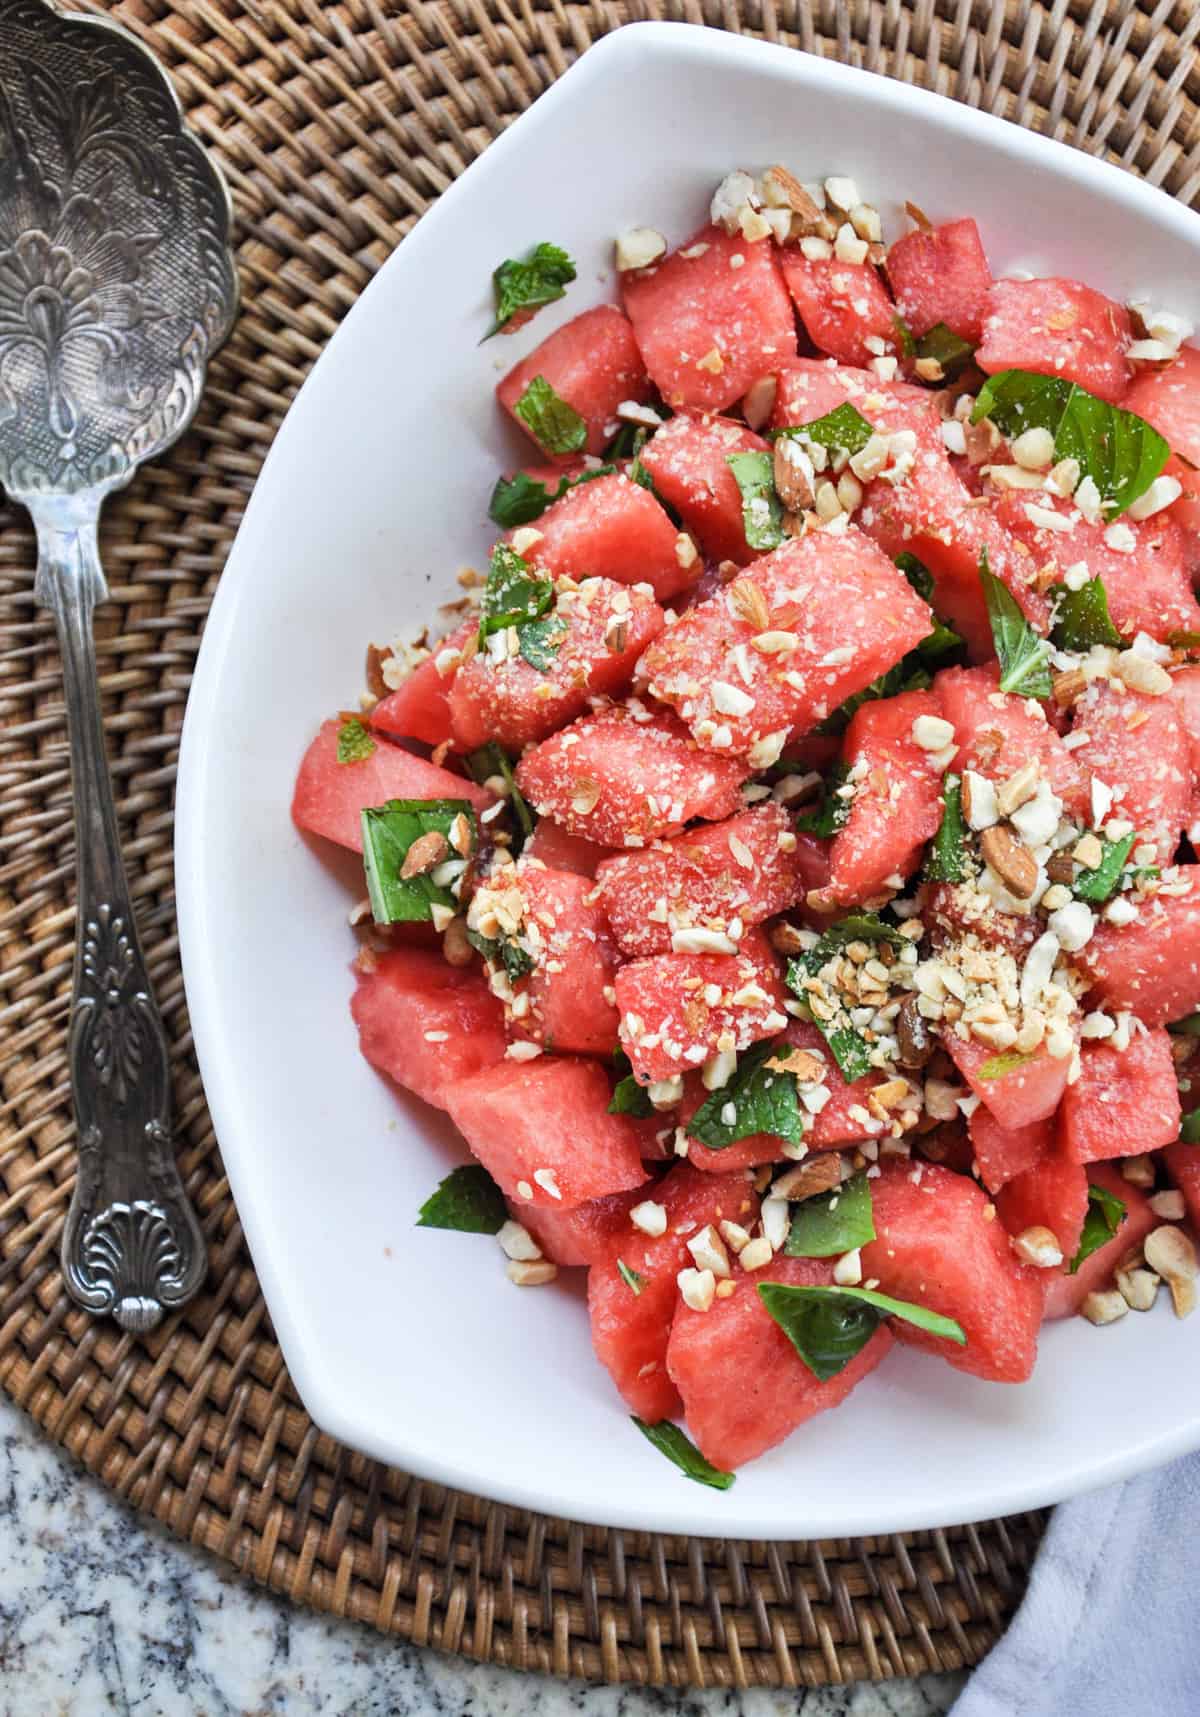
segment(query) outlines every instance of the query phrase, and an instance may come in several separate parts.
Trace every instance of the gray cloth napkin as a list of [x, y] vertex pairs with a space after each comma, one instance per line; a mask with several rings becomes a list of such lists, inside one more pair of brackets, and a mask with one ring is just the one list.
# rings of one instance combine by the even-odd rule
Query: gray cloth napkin
[[1192, 1455], [1161, 1469], [1060, 1505], [1054, 1512], [1024, 1600], [1006, 1634], [974, 1673], [949, 1717], [1200, 1717], [1200, 1455]]

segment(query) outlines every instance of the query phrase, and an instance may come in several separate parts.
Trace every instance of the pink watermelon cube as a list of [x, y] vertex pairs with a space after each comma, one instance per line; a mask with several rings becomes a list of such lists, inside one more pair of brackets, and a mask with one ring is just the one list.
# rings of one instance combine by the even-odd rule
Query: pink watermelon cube
[[327, 720], [307, 750], [299, 768], [290, 811], [297, 826], [356, 852], [362, 852], [361, 811], [397, 799], [463, 799], [479, 812], [494, 802], [494, 795], [470, 781], [381, 739], [369, 757], [341, 764], [337, 756], [341, 720]]
[[1042, 708], [1015, 694], [999, 694], [1000, 668], [994, 663], [973, 668], [945, 670], [937, 675], [935, 683], [946, 719], [954, 725], [960, 746], [953, 767], [960, 771], [970, 769], [997, 783], [1009, 778], [1031, 758], [1070, 814], [1090, 827], [1090, 777], [1081, 757], [1092, 758], [1091, 745], [1078, 752], [1067, 749]]
[[529, 977], [513, 986], [517, 994], [509, 1009], [509, 1023], [514, 1032], [557, 1052], [608, 1055], [617, 1041], [618, 1014], [612, 998], [618, 956], [604, 912], [595, 900], [591, 882], [583, 876], [543, 868], [538, 861], [522, 859], [515, 872], [524, 905], [523, 937], [536, 949], [536, 965]]
[[901, 237], [889, 248], [886, 267], [898, 309], [913, 335], [918, 339], [941, 323], [972, 344], [979, 343], [992, 277], [975, 220], [965, 217], [933, 228], [917, 228]]
[[1133, 336], [1129, 315], [1124, 307], [1090, 287], [1068, 278], [1049, 278], [1026, 281], [998, 280], [989, 289], [982, 339], [974, 357], [988, 375], [1012, 368], [1062, 377], [1105, 401], [1119, 402], [1128, 385], [1131, 369], [1126, 353]]
[[1178, 865], [1174, 880], [1185, 889], [1179, 894], [1158, 893], [1137, 908], [1136, 920], [1120, 926], [1100, 921], [1093, 937], [1075, 959], [1094, 981], [1089, 1003], [1112, 1011], [1129, 1010], [1151, 1028], [1182, 1017], [1200, 1008], [1200, 865]]
[[1171, 696], [1176, 712], [1188, 738], [1191, 771], [1194, 778], [1200, 774], [1200, 665], [1189, 665], [1176, 670], [1172, 676]]
[[1185, 345], [1171, 363], [1159, 370], [1140, 370], [1120, 401], [1122, 408], [1140, 416], [1158, 430], [1174, 451], [1193, 467], [1200, 466], [1200, 350]]
[[965, 1348], [896, 1319], [892, 1327], [899, 1340], [943, 1356], [956, 1368], [993, 1381], [1022, 1382], [1033, 1372], [1044, 1294], [1038, 1273], [1016, 1261], [1002, 1223], [989, 1218], [990, 1198], [974, 1181], [937, 1165], [887, 1161], [871, 1184], [876, 1239], [861, 1249], [863, 1278], [878, 1277], [881, 1291], [956, 1319], [968, 1336]]
[[652, 492], [620, 473], [594, 478], [570, 490], [527, 529], [539, 532], [541, 538], [521, 552], [545, 577], [567, 576], [577, 581], [598, 577], [624, 584], [649, 584], [656, 599], [663, 600], [687, 589], [703, 570], [700, 559], [681, 539], [676, 527]]
[[798, 1426], [823, 1411], [841, 1404], [858, 1384], [883, 1358], [894, 1341], [889, 1327], [882, 1324], [843, 1370], [824, 1382], [813, 1374], [766, 1308], [756, 1288], [763, 1279], [791, 1286], [830, 1286], [833, 1269], [823, 1260], [779, 1257], [758, 1273], [735, 1272], [735, 1292], [701, 1313], [681, 1305], [676, 1314], [667, 1351], [667, 1369], [681, 1397], [690, 1433], [706, 1458], [721, 1470], [733, 1470], [782, 1442]]
[[[593, 1347], [631, 1411], [652, 1424], [680, 1413], [681, 1399], [667, 1372], [668, 1340], [679, 1301], [677, 1275], [693, 1263], [686, 1240], [708, 1225], [731, 1219], [750, 1229], [757, 1219], [760, 1201], [747, 1180], [705, 1176], [686, 1164], [679, 1164], [646, 1190], [644, 1196], [666, 1207], [667, 1227], [663, 1235], [653, 1238], [633, 1229], [613, 1240], [609, 1253], [590, 1267], [588, 1282], [588, 1299]], [[640, 1277], [640, 1291], [635, 1293], [618, 1269], [618, 1260]]]
[[582, 876], [594, 878], [600, 863], [612, 856], [613, 850], [571, 833], [549, 817], [541, 817], [536, 823], [533, 834], [525, 848], [525, 856], [539, 859], [549, 870], [569, 871]]
[[396, 947], [384, 954], [360, 956], [351, 1008], [364, 1058], [375, 1068], [435, 1107], [448, 1108], [448, 1095], [459, 1083], [503, 1061], [506, 1045], [501, 1004], [493, 997], [477, 965], [467, 968], [449, 966], [439, 952]]
[[881, 341], [887, 354], [897, 355], [900, 351], [895, 308], [877, 269], [869, 262], [846, 264], [832, 257], [810, 260], [794, 249], [782, 253], [783, 276], [809, 338], [817, 349], [847, 364], [867, 366], [874, 354], [874, 343]]
[[835, 359], [798, 358], [779, 371], [772, 415], [772, 427], [802, 426], [828, 414], [848, 402], [871, 423], [881, 429], [894, 430], [904, 428], [935, 430], [939, 422], [927, 389], [901, 381], [884, 382], [869, 370], [838, 363]]
[[597, 1062], [545, 1054], [534, 1061], [505, 1060], [457, 1083], [447, 1091], [445, 1105], [473, 1152], [515, 1204], [562, 1211], [591, 1200], [640, 1186], [646, 1178], [635, 1131], [624, 1116], [608, 1114], [609, 1081]]
[[648, 648], [638, 670], [653, 697], [674, 707], [702, 746], [749, 754], [751, 764], [765, 756], [764, 746], [777, 757], [785, 735], [794, 728], [804, 732], [895, 663], [929, 632], [928, 610], [892, 563], [852, 528], [839, 536], [818, 531], [790, 541], [758, 560], [721, 593], [694, 606]]
[[745, 535], [741, 492], [727, 461], [732, 453], [767, 450], [766, 442], [740, 422], [680, 412], [652, 436], [640, 458], [663, 500], [675, 510], [710, 561], [730, 559], [741, 565], [753, 560], [758, 552], [748, 546]]
[[570, 832], [611, 847], [641, 847], [646, 841], [674, 834], [695, 817], [717, 821], [742, 808], [739, 787], [750, 771], [741, 759], [700, 750], [679, 720], [663, 711], [652, 715], [639, 704], [602, 710], [558, 731], [524, 756], [516, 772], [518, 785], [540, 815], [551, 816]]
[[1092, 776], [1114, 790], [1113, 817], [1129, 823], [1158, 849], [1158, 864], [1169, 864], [1191, 817], [1192, 795], [1191, 744], [1174, 699], [1121, 689], [1106, 681], [1095, 681], [1073, 707], [1073, 729], [1089, 735], [1084, 751]]
[[1002, 1127], [1016, 1129], [1044, 1119], [1056, 1110], [1066, 1087], [1070, 1057], [1053, 1058], [1043, 1043], [1029, 1058], [1019, 1060], [1011, 1070], [985, 1074], [984, 1069], [997, 1061], [997, 1053], [974, 1038], [962, 1038], [952, 1031], [945, 1034], [945, 1046], [960, 1074]]
[[1064, 1092], [1061, 1115], [1061, 1136], [1066, 1156], [1081, 1163], [1147, 1153], [1175, 1141], [1179, 1135], [1181, 1112], [1170, 1038], [1164, 1029], [1134, 1034], [1126, 1050], [1116, 1051], [1103, 1042], [1088, 1042], [1082, 1048], [1080, 1078]]
[[1184, 1197], [1189, 1222], [1194, 1232], [1200, 1233], [1200, 1147], [1193, 1144], [1180, 1142], [1169, 1146], [1164, 1153], [1164, 1159], [1169, 1177]]
[[372, 731], [394, 739], [415, 739], [435, 747], [452, 738], [450, 707], [447, 695], [461, 658], [461, 652], [478, 628], [478, 621], [473, 617], [432, 646], [433, 653], [396, 690], [381, 698], [369, 715]]
[[722, 823], [703, 826], [638, 852], [620, 854], [603, 862], [597, 873], [601, 901], [622, 954], [628, 959], [671, 952], [673, 934], [700, 926], [724, 930], [732, 918], [749, 927], [791, 907], [804, 897], [804, 880], [794, 860], [797, 841], [788, 815], [779, 804], [768, 803], [746, 810]]
[[1088, 1181], [1083, 1167], [1066, 1156], [1058, 1140], [1054, 1139], [1050, 1148], [1037, 1161], [1005, 1183], [996, 1193], [997, 1212], [1006, 1232], [1015, 1238], [1030, 1227], [1045, 1227], [1054, 1235], [1065, 1261], [1069, 1263], [1078, 1249], [1088, 1205]]
[[498, 662], [487, 649], [478, 651], [459, 667], [448, 692], [455, 744], [468, 752], [495, 740], [512, 751], [545, 738], [586, 710], [592, 698], [623, 693], [646, 646], [663, 628], [663, 611], [646, 591], [599, 578], [587, 581], [578, 591], [560, 591], [553, 612], [566, 628], [547, 666], [535, 666], [518, 653]]
[[708, 225], [659, 263], [621, 276], [622, 297], [648, 370], [665, 401], [675, 409], [721, 412], [741, 398], [754, 380], [796, 354], [796, 336], [792, 311], [771, 240], [752, 243]]
[[[586, 423], [586, 441], [581, 451], [599, 455], [618, 429], [617, 407], [626, 400], [645, 401], [652, 391], [629, 320], [614, 306], [602, 305], [584, 312], [548, 336], [530, 355], [515, 366], [496, 387], [497, 399], [526, 435], [538, 445], [528, 426], [516, 414], [516, 406], [535, 377], [540, 376]], [[576, 455], [543, 450], [555, 465], [568, 465]]]
[[620, 968], [615, 979], [621, 1043], [641, 1084], [657, 1081], [697, 1067], [724, 1045], [738, 1052], [783, 1031], [789, 1018], [783, 1011], [784, 991], [776, 958], [761, 931], [747, 930], [736, 954], [675, 952], [629, 962]]
[[969, 1119], [970, 1138], [979, 1177], [990, 1192], [996, 1193], [1007, 1184], [1035, 1167], [1054, 1146], [1055, 1132], [1053, 1120], [1049, 1117], [1013, 1129], [1002, 1127], [985, 1104], [981, 1103]]
[[1088, 1256], [1074, 1275], [1064, 1270], [1049, 1277], [1046, 1296], [1045, 1317], [1050, 1320], [1068, 1316], [1077, 1311], [1088, 1294], [1111, 1287], [1115, 1267], [1128, 1251], [1136, 1247], [1159, 1222], [1144, 1193], [1122, 1177], [1115, 1163], [1097, 1162], [1088, 1165], [1086, 1172], [1087, 1183], [1102, 1187], [1122, 1200], [1126, 1207], [1126, 1215], [1112, 1238]]

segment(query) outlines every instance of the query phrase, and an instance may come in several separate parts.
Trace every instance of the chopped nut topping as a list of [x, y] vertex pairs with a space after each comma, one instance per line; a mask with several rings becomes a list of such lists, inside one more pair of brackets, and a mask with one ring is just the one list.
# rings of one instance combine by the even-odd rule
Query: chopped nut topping
[[1146, 1265], [1167, 1282], [1177, 1317], [1186, 1317], [1196, 1306], [1197, 1257], [1192, 1241], [1180, 1228], [1165, 1225], [1152, 1230], [1142, 1242]]
[[772, 1184], [771, 1195], [794, 1203], [830, 1191], [842, 1183], [842, 1167], [840, 1154], [834, 1151], [822, 1151], [796, 1167], [787, 1171]]
[[1024, 1230], [1010, 1241], [1013, 1252], [1025, 1263], [1038, 1268], [1059, 1268], [1063, 1262], [1063, 1254], [1057, 1237], [1048, 1227], [1035, 1225]]
[[730, 609], [746, 623], [761, 633], [770, 627], [770, 611], [763, 593], [756, 583], [746, 578], [739, 578], [728, 587], [727, 598]]
[[667, 240], [653, 228], [638, 227], [630, 229], [618, 236], [615, 245], [615, 266], [620, 273], [650, 266], [667, 253]]
[[982, 831], [981, 848], [986, 862], [1017, 900], [1029, 899], [1036, 889], [1038, 878], [1038, 865], [1031, 852], [1002, 824]]
[[1081, 1313], [1087, 1320], [1095, 1325], [1100, 1326], [1116, 1321], [1127, 1314], [1129, 1307], [1121, 1293], [1115, 1290], [1099, 1292], [1093, 1291], [1084, 1298], [1080, 1308]]
[[407, 880], [426, 874], [447, 858], [451, 849], [446, 837], [439, 831], [430, 831], [416, 839], [408, 849], [399, 873], [402, 880]]

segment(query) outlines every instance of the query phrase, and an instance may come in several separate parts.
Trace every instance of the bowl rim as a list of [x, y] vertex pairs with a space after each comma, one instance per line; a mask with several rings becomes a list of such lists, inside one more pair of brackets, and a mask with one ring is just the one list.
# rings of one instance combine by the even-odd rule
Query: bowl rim
[[[484, 1459], [475, 1466], [411, 1455], [362, 1429], [351, 1407], [330, 1392], [321, 1365], [284, 1289], [267, 1214], [244, 1190], [236, 1073], [228, 1060], [217, 978], [200, 953], [214, 931], [204, 885], [205, 831], [198, 813], [210, 725], [221, 675], [236, 632], [237, 596], [254, 569], [238, 555], [269, 475], [288, 459], [293, 438], [302, 433], [299, 401], [333, 372], [353, 313], [403, 254], [407, 268], [433, 253], [467, 193], [496, 171], [535, 123], [544, 124], [579, 95], [586, 81], [619, 74], [622, 63], [654, 54], [674, 68], [735, 63], [805, 87], [841, 87], [900, 119], [914, 114], [951, 135], [971, 135], [991, 151], [1072, 180], [1085, 193], [1094, 186], [1119, 205], [1145, 212], [1200, 250], [1200, 215], [1122, 167], [927, 89], [791, 48], [700, 25], [658, 21], [626, 24], [599, 39], [457, 177], [390, 254], [329, 339], [293, 401], [264, 460], [210, 607], [185, 711], [177, 778], [174, 851], [181, 958], [193, 1038], [208, 1106], [246, 1240], [285, 1363], [308, 1414], [323, 1432], [373, 1458], [458, 1490], [521, 1508], [606, 1526], [707, 1537], [795, 1538], [785, 1520], [776, 1533], [764, 1534], [761, 1518], [739, 1514], [736, 1489], [722, 1496], [721, 1520], [696, 1521], [686, 1497], [664, 1486], [662, 1506], [599, 1511], [489, 1472]], [[1042, 1506], [1147, 1469], [1200, 1446], [1199, 1419], [1113, 1453], [1088, 1458], [1065, 1482], [1011, 1482], [990, 1493], [986, 1506], [990, 1517]], [[877, 1510], [857, 1513], [849, 1497], [839, 1535], [929, 1529], [958, 1524], [960, 1508], [934, 1517], [896, 1507], [881, 1527]]]

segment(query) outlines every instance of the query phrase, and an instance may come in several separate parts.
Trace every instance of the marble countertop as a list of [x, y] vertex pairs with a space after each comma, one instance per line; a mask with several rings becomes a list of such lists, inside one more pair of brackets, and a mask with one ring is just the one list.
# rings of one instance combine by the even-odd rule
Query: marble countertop
[[961, 1675], [928, 1676], [912, 1681], [795, 1693], [669, 1692], [591, 1686], [524, 1676], [403, 1644], [364, 1627], [305, 1611], [234, 1576], [222, 1564], [141, 1520], [40, 1434], [31, 1420], [0, 1396], [0, 1717], [260, 1717], [285, 1713], [292, 1717], [591, 1717], [782, 1717], [803, 1711], [806, 1717], [941, 1717], [961, 1687]]

